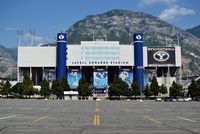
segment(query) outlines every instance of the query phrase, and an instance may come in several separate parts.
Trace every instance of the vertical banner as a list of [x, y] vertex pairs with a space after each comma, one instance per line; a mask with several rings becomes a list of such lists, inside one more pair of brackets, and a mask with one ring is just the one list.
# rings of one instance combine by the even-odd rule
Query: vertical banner
[[144, 86], [145, 86], [150, 83], [153, 77], [154, 75], [155, 77], [156, 73], [154, 69], [145, 69], [144, 74]]
[[70, 85], [70, 89], [77, 89], [78, 85], [79, 87], [78, 83], [79, 85], [79, 81], [81, 78], [81, 70], [79, 69], [69, 69], [68, 72], [67, 76], [69, 87]]
[[108, 85], [108, 73], [106, 69], [95, 69], [93, 73], [93, 85], [94, 89], [105, 89], [103, 90], [107, 89]]
[[149, 85], [150, 79], [149, 74], [145, 73], [144, 74], [144, 85], [145, 87], [148, 83]]
[[137, 84], [138, 84], [140, 90], [143, 90], [144, 88], [144, 73], [143, 58], [143, 37], [141, 33], [136, 33], [133, 35], [134, 49], [134, 71], [135, 79], [137, 80]]
[[61, 80], [63, 77], [66, 78], [66, 49], [67, 37], [66, 33], [58, 33], [57, 36], [57, 44], [56, 59], [56, 75], [57, 79]]
[[55, 69], [44, 69], [43, 74], [43, 79], [45, 79], [50, 82], [53, 82], [51, 81], [56, 80], [56, 73]]
[[133, 73], [132, 69], [120, 69], [119, 74], [119, 78], [121, 79], [129, 85], [129, 88], [131, 88], [131, 86], [133, 79]]

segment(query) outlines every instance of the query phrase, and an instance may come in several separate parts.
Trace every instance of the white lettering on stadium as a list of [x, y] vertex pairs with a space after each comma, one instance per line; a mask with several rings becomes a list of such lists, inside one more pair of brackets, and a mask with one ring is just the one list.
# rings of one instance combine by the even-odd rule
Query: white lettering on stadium
[[77, 64], [84, 65], [96, 65], [94, 64], [99, 65], [117, 65], [115, 64], [120, 65], [127, 65], [130, 63], [127, 61], [73, 61], [72, 64], [75, 65], [79, 65]]

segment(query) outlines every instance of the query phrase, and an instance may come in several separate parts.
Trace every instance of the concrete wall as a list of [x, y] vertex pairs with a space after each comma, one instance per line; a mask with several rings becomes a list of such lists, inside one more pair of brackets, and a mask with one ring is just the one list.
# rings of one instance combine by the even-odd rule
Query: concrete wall
[[56, 65], [56, 47], [18, 47], [18, 67], [55, 67]]

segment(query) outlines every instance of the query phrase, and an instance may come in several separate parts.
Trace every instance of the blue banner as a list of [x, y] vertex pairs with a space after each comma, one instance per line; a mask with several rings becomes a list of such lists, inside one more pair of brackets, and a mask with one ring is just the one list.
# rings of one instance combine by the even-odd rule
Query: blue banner
[[97, 70], [93, 72], [93, 77], [94, 75], [93, 80], [93, 85], [94, 89], [107, 89], [108, 85], [108, 72], [105, 70]]
[[156, 73], [154, 69], [145, 69], [144, 74], [144, 86], [147, 86], [145, 85], [150, 84], [151, 81], [153, 77]]
[[68, 72], [67, 76], [69, 87], [70, 85], [70, 89], [77, 89], [79, 81], [81, 78], [81, 71], [78, 69], [69, 69]]
[[119, 72], [119, 78], [120, 78], [129, 85], [129, 88], [131, 88], [131, 86], [133, 79], [133, 73], [132, 69], [121, 69]]
[[149, 74], [144, 74], [144, 85], [145, 87], [148, 83], [149, 85], [150, 80], [149, 82], [150, 79], [148, 75]]

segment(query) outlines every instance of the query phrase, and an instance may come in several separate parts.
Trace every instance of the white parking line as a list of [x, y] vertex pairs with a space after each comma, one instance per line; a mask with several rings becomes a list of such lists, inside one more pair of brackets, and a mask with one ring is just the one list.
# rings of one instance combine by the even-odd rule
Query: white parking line
[[172, 110], [168, 109], [161, 109], [164, 111], [170, 112]]
[[17, 115], [13, 115], [9, 116], [0, 118], [0, 120], [1, 120], [14, 117]]
[[5, 108], [0, 108], [3, 110], [12, 109], [12, 107], [3, 107]]
[[43, 108], [44, 111], [49, 110], [51, 109], [49, 108]]
[[188, 121], [193, 122], [197, 122], [197, 121], [186, 118], [182, 117], [177, 117], [177, 118]]
[[144, 109], [145, 111], [149, 111], [149, 112], [153, 110], [149, 109]]
[[26, 108], [18, 108], [21, 110], [28, 110], [32, 109], [28, 107]]

